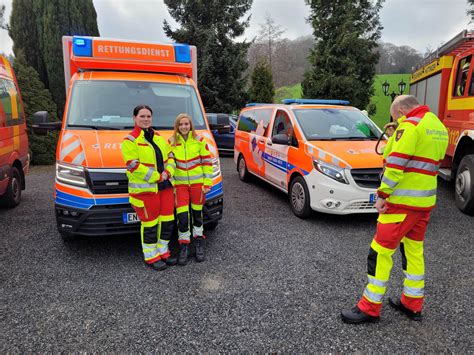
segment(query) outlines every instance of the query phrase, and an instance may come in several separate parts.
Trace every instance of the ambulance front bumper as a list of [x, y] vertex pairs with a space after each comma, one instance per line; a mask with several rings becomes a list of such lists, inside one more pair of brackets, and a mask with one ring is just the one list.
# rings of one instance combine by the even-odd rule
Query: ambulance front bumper
[[[56, 203], [55, 207], [57, 227], [60, 233], [82, 236], [96, 236], [132, 234], [139, 233], [140, 229], [140, 224], [138, 221], [128, 222], [127, 216], [135, 212], [128, 203], [124, 204], [110, 205], [95, 205], [88, 209], [84, 209]], [[203, 208], [204, 225], [222, 220], [223, 202], [223, 193], [207, 199]]]
[[305, 178], [308, 188], [310, 196], [310, 204], [312, 209], [319, 212], [334, 214], [373, 213], [377, 212], [374, 206], [376, 197], [376, 188], [362, 188], [356, 183], [350, 173], [345, 174], [349, 184], [345, 184], [334, 180], [313, 169]]

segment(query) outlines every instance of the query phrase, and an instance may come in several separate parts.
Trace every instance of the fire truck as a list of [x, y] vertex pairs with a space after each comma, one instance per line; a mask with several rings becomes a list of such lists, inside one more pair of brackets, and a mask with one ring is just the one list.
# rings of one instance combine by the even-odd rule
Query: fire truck
[[464, 30], [425, 59], [422, 66], [412, 73], [410, 80], [410, 94], [416, 96], [420, 103], [427, 105], [443, 122], [449, 131], [449, 144], [446, 155], [439, 170], [439, 176], [448, 181], [455, 180], [455, 199], [457, 207], [463, 212], [470, 215], [474, 215], [474, 76], [473, 72], [474, 62], [474, 30]]

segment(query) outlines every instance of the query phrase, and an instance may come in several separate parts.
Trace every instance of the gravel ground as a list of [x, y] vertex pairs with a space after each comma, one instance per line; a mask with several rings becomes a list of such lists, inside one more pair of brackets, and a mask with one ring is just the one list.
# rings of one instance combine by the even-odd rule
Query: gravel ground
[[[257, 180], [247, 184], [240, 181], [231, 158], [221, 158], [224, 180], [225, 202], [224, 218], [215, 231], [207, 233], [207, 261], [157, 272], [143, 266], [138, 236], [86, 238], [65, 245], [56, 230], [53, 205], [54, 167], [34, 167], [28, 177], [22, 204], [13, 210], [0, 210], [1, 240], [1, 352], [203, 352], [417, 352], [473, 352], [474, 327], [473, 306], [474, 279], [472, 269], [474, 219], [455, 209], [452, 186], [440, 181], [438, 206], [433, 212], [425, 243], [426, 267], [426, 298], [423, 323], [411, 321], [384, 304], [381, 322], [353, 327], [342, 323], [339, 311], [356, 303], [365, 285], [366, 259], [375, 226], [376, 215], [335, 216], [316, 214], [304, 222], [293, 215], [284, 194]], [[398, 296], [402, 286], [401, 259], [397, 252], [387, 296]]]

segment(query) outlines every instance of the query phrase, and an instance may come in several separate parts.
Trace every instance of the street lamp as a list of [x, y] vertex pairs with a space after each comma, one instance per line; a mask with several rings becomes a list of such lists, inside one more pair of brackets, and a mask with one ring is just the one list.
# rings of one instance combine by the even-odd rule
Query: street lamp
[[387, 82], [387, 79], [382, 85], [382, 89], [385, 96], [389, 96], [391, 97], [391, 101], [393, 102], [396, 96], [402, 95], [404, 92], [406, 87], [406, 83], [402, 79], [398, 84], [399, 93], [398, 94], [393, 91], [389, 95], [390, 83]]

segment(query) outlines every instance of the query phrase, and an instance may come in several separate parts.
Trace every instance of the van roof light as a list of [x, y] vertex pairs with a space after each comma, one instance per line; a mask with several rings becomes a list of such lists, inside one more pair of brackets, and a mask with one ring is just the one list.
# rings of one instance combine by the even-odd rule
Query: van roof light
[[319, 99], [286, 99], [282, 100], [282, 102], [287, 105], [296, 104], [315, 104], [336, 105], [343, 105], [345, 106], [350, 105], [350, 102], [346, 100], [339, 100]]
[[262, 106], [275, 105], [272, 103], [248, 103], [244, 106], [247, 107]]

